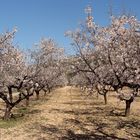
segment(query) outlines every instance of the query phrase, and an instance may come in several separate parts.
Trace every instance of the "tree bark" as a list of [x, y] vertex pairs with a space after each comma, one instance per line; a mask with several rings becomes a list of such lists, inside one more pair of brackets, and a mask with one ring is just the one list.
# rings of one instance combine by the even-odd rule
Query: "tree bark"
[[27, 96], [26, 99], [26, 107], [29, 106], [29, 96]]
[[104, 96], [104, 100], [106, 106], [107, 103], [107, 94], [105, 92], [103, 96]]
[[48, 91], [44, 91], [44, 96], [46, 96], [47, 92]]
[[129, 98], [131, 99], [124, 101], [126, 102], [125, 115], [126, 117], [130, 115], [130, 110], [131, 104], [133, 101], [133, 97]]
[[36, 92], [36, 100], [39, 100], [39, 91], [38, 90], [34, 91]]
[[50, 87], [47, 83], [47, 87], [49, 94], [51, 89]]
[[48, 91], [49, 94], [51, 92], [51, 88], [49, 86]]
[[7, 104], [6, 105], [5, 113], [3, 119], [5, 120], [9, 120], [11, 116], [9, 115], [11, 115], [11, 111], [13, 107], [11, 105]]
[[8, 87], [9, 97], [10, 102], [12, 103], [13, 102], [12, 89], [11, 87]]

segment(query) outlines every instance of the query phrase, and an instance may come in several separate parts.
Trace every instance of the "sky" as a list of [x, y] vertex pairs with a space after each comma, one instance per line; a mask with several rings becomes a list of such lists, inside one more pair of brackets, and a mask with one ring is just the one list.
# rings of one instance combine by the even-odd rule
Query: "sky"
[[98, 25], [104, 26], [109, 23], [109, 13], [108, 15], [110, 5], [112, 5], [112, 12], [116, 15], [124, 11], [133, 15], [136, 15], [140, 21], [140, 0], [0, 0], [0, 34], [8, 30], [11, 31], [15, 26], [18, 30], [15, 37], [14, 43], [24, 50], [32, 48], [33, 45], [39, 43], [41, 38], [51, 38], [55, 40], [59, 47], [64, 47], [67, 54], [71, 54], [73, 50], [70, 44], [71, 40], [67, 37], [64, 36], [64, 33], [69, 30], [74, 30], [79, 27], [79, 24], [85, 20], [86, 16], [84, 10], [87, 5], [91, 5], [93, 9], [93, 14], [94, 20]]

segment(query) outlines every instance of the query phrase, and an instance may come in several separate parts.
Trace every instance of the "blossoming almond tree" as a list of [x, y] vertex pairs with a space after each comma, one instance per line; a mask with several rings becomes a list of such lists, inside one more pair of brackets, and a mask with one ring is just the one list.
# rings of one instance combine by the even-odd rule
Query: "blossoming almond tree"
[[[13, 46], [12, 42], [13, 36], [14, 38], [15, 31], [11, 32], [8, 32], [4, 34], [3, 33], [0, 37], [1, 42], [0, 43], [0, 58], [1, 56], [0, 63], [0, 77], [1, 75], [0, 84], [0, 98], [5, 102], [6, 106], [4, 117], [5, 121], [6, 120], [10, 118], [12, 108], [14, 107], [20, 102], [28, 96], [30, 96], [34, 93], [33, 92], [32, 90], [30, 94], [26, 94], [22, 92], [21, 93], [21, 88], [23, 88], [24, 87], [25, 79], [27, 80], [26, 71], [26, 65], [23, 53]], [[17, 93], [13, 92], [17, 90]]]
[[[128, 116], [130, 112], [130, 106], [133, 101], [136, 94], [140, 86], [139, 82], [140, 78], [139, 72], [140, 68], [140, 57], [139, 59], [140, 53], [140, 22], [133, 16], [122, 15], [118, 17], [111, 16], [111, 22], [108, 26], [104, 27], [97, 26], [94, 22], [91, 24], [87, 24], [80, 29], [74, 32], [70, 31], [66, 34], [71, 37], [73, 41], [73, 45], [75, 46], [77, 55], [82, 61], [81, 61], [80, 65], [76, 65], [75, 68], [87, 75], [88, 73], [92, 73], [91, 80], [94, 79], [94, 85], [99, 93], [105, 96], [105, 102], [107, 102], [106, 95], [109, 90], [113, 88], [119, 95], [119, 97], [126, 102], [125, 116]], [[130, 88], [129, 92], [125, 96], [123, 89], [121, 92], [119, 91], [125, 87]], [[80, 67], [84, 65], [82, 63], [86, 64], [84, 67]], [[91, 23], [91, 17], [89, 21]]]
[[107, 33], [110, 38], [108, 43], [107, 52], [108, 62], [112, 71], [113, 71], [114, 78], [113, 82], [114, 81], [111, 85], [118, 93], [118, 89], [120, 89], [124, 87], [127, 87], [131, 89], [129, 93], [125, 96], [121, 92], [119, 97], [123, 100], [125, 100], [126, 104], [125, 116], [129, 115], [130, 111], [130, 106], [133, 101], [135, 96], [137, 93], [139, 86], [140, 88], [139, 79], [140, 74], [139, 72], [140, 58], [139, 60], [140, 50], [140, 22], [133, 16], [126, 16], [124, 15], [116, 18], [114, 16], [112, 19], [112, 24], [108, 27], [106, 28], [108, 32], [109, 33]]
[[[39, 98], [39, 94], [41, 90], [44, 90], [46, 93], [46, 90], [50, 91], [50, 89], [58, 84], [56, 82], [61, 75], [62, 74], [61, 67], [61, 60], [62, 60], [64, 56], [63, 54], [63, 50], [62, 48], [58, 48], [56, 43], [51, 39], [42, 39], [38, 45], [36, 46], [35, 50], [31, 52], [34, 68], [34, 82], [35, 82], [37, 86], [36, 86], [35, 90], [37, 97], [38, 100]], [[59, 82], [60, 84], [60, 81]]]

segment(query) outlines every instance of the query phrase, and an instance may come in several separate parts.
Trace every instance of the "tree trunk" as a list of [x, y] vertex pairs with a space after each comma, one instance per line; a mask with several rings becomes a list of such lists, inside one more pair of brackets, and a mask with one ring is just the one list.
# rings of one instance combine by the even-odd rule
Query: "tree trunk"
[[47, 92], [48, 91], [44, 90], [44, 96], [46, 96]]
[[29, 106], [29, 96], [27, 96], [26, 99], [26, 107]]
[[8, 104], [6, 104], [5, 114], [4, 115], [3, 119], [5, 120], [9, 120], [11, 116], [9, 115], [11, 115], [11, 111], [13, 107]]
[[11, 87], [8, 87], [9, 97], [10, 102], [12, 103], [13, 102], [12, 89]]
[[39, 100], [39, 91], [38, 90], [34, 91], [36, 92], [36, 100]]
[[47, 87], [49, 94], [51, 89], [50, 87], [47, 83]]
[[125, 115], [126, 117], [130, 115], [130, 108], [132, 101], [133, 103], [133, 98], [128, 99], [130, 100], [126, 100], [126, 102]]
[[51, 92], [51, 88], [48, 88], [48, 92], [50, 93]]
[[100, 93], [96, 92], [96, 98], [99, 99], [99, 94]]
[[104, 96], [104, 100], [106, 106], [107, 103], [107, 94], [105, 92], [103, 96]]

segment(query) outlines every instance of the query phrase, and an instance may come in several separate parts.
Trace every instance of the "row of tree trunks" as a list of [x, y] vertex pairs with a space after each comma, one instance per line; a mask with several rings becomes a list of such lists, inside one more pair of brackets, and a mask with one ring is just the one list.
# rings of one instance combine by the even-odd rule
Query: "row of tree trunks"
[[[134, 98], [135, 97], [131, 97], [129, 100], [125, 100], [126, 105], [125, 110], [125, 115], [126, 117], [130, 115], [130, 111], [131, 103], [133, 102]], [[104, 99], [104, 102], [106, 106], [108, 103], [107, 97], [107, 93], [101, 94], [99, 92], [98, 90], [97, 95], [97, 99], [99, 94], [102, 95], [103, 95]]]

